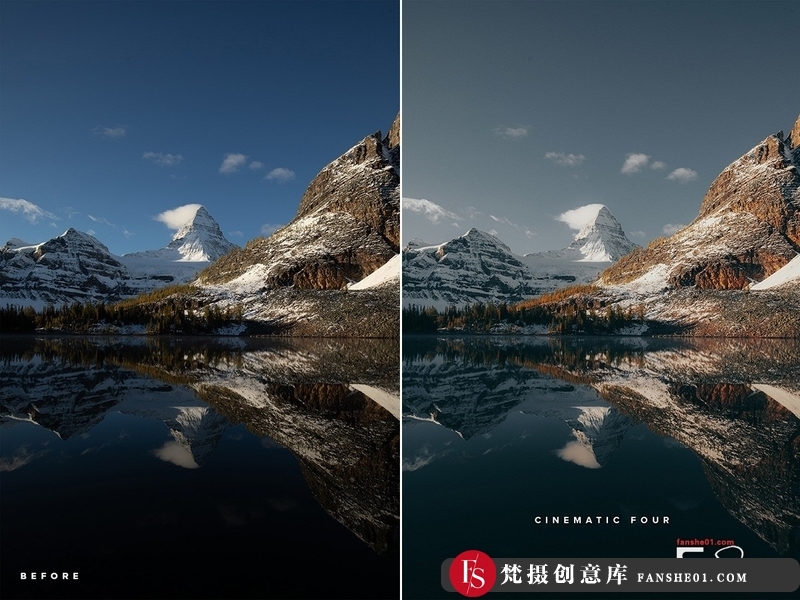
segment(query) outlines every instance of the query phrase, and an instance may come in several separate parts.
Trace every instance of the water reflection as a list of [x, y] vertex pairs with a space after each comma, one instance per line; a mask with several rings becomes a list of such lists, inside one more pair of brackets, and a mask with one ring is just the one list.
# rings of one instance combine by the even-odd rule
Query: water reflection
[[[434, 502], [444, 491], [422, 488], [422, 471], [442, 462], [439, 471], [460, 469], [477, 480], [480, 467], [485, 464], [487, 477], [494, 478], [500, 463], [489, 466], [487, 456], [514, 445], [521, 448], [525, 436], [538, 436], [540, 444], [508, 456], [539, 466], [540, 490], [523, 490], [517, 482], [482, 480], [482, 485], [495, 486], [499, 498], [512, 493], [536, 506], [549, 503], [564, 510], [591, 510], [599, 494], [617, 494], [620, 487], [605, 470], [610, 463], [637, 463], [636, 470], [628, 470], [624, 494], [614, 510], [638, 502], [647, 507], [647, 491], [639, 488], [658, 482], [651, 469], [663, 470], [660, 483], [669, 478], [670, 447], [687, 447], [694, 453], [719, 504], [773, 548], [774, 555], [797, 556], [800, 530], [800, 345], [794, 341], [768, 340], [692, 340], [504, 338], [404, 338], [403, 383], [405, 497], [413, 500], [403, 519], [413, 530], [418, 493], [431, 500], [428, 510], [437, 510]], [[698, 501], [674, 492], [673, 504], [678, 510], [697, 511]], [[557, 484], [580, 499], [554, 500], [542, 486]], [[585, 470], [585, 474], [560, 470], [544, 459], [549, 454]], [[656, 554], [644, 541], [638, 555], [669, 556], [669, 547]], [[647, 442], [638, 424], [644, 424], [661, 442]], [[456, 433], [461, 443], [430, 427], [436, 425]], [[688, 483], [677, 476], [672, 483], [675, 490]], [[708, 523], [724, 523], [721, 517], [708, 516]], [[534, 555], [529, 544], [519, 556]], [[649, 450], [633, 450], [636, 441]], [[524, 415], [545, 419], [526, 422]], [[515, 515], [525, 520], [524, 509]]]
[[[49, 484], [39, 480], [45, 472], [61, 475], [79, 467], [70, 477], [92, 482], [103, 498], [115, 484], [99, 482], [99, 477], [118, 478], [127, 491], [138, 488], [156, 498], [182, 481], [211, 486], [201, 494], [173, 490], [184, 506], [173, 506], [158, 514], [148, 513], [150, 501], [142, 501], [140, 522], [151, 534], [161, 526], [168, 540], [176, 521], [193, 529], [208, 527], [207, 517], [193, 523], [188, 515], [200, 512], [203, 502], [211, 504], [222, 527], [278, 540], [287, 539], [262, 556], [294, 564], [275, 576], [271, 569], [220, 576], [244, 596], [278, 595], [396, 597], [399, 553], [399, 343], [376, 340], [283, 340], [111, 338], [3, 338], [0, 356], [0, 416], [4, 434], [0, 462], [6, 498], [31, 494]], [[370, 560], [311, 510], [293, 482], [282, 489], [255, 466], [263, 463], [280, 469], [281, 477], [293, 480], [284, 457], [278, 462], [263, 450], [288, 454], [316, 502], [380, 561], [369, 563], [376, 573], [341, 579], [337, 585], [299, 576], [313, 546], [336, 554], [330, 569], [341, 569], [343, 563]], [[31, 527], [37, 518], [9, 501], [4, 507], [4, 561], [10, 569], [42, 568], [41, 553], [33, 566], [19, 557], [38, 553], [34, 546], [24, 551], [16, 536], [23, 536], [21, 518]], [[178, 592], [169, 587], [159, 592], [170, 597], [212, 594], [213, 586], [181, 583]], [[224, 564], [233, 558], [215, 544], [208, 550]], [[265, 516], [264, 508], [286, 515], [298, 515], [276, 522]], [[233, 481], [236, 491], [217, 488], [220, 478]], [[248, 453], [230, 454], [236, 444], [246, 444]], [[88, 493], [78, 503], [95, 502]], [[90, 455], [106, 462], [88, 464]], [[252, 497], [246, 490], [248, 480], [252, 482]], [[61, 569], [56, 552], [53, 568]], [[237, 493], [238, 502], [223, 497]], [[104, 589], [87, 590], [100, 596]], [[61, 493], [54, 482], [51, 493]], [[167, 471], [153, 468], [159, 462]], [[271, 583], [262, 582], [268, 572]], [[199, 478], [184, 479], [195, 472]]]

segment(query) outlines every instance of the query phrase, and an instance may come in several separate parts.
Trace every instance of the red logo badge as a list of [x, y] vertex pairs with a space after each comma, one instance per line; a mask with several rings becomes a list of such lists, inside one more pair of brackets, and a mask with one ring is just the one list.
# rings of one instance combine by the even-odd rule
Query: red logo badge
[[492, 559], [486, 554], [477, 550], [468, 550], [458, 555], [450, 567], [449, 574], [450, 581], [457, 592], [464, 596], [472, 598], [482, 596], [491, 590], [496, 580], [496, 568]]

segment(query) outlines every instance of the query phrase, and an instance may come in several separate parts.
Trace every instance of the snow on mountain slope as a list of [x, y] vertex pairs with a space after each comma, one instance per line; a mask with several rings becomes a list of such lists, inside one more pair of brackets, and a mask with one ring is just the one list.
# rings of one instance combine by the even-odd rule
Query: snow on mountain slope
[[762, 281], [750, 287], [751, 290], [763, 290], [770, 289], [782, 286], [794, 286], [796, 288], [800, 282], [800, 255], [798, 255], [783, 267]]
[[10, 243], [4, 246], [0, 260], [0, 304], [8, 303], [39, 308], [51, 303], [60, 304], [65, 302], [94, 300], [99, 297], [121, 297], [135, 293], [135, 288], [131, 286], [126, 268], [105, 246], [92, 236], [70, 228], [61, 235], [37, 245], [20, 246]]
[[348, 289], [353, 290], [359, 290], [392, 285], [399, 285], [400, 277], [401, 255], [397, 254], [384, 264], [362, 280], [349, 286]]
[[159, 250], [139, 252], [124, 255], [123, 258], [134, 257], [170, 261], [211, 263], [238, 246], [226, 240], [217, 223], [204, 207], [199, 205], [195, 215], [189, 220], [176, 232], [168, 246]]
[[[158, 278], [166, 283], [183, 283], [191, 281], [203, 269], [238, 246], [228, 241], [222, 233], [217, 223], [204, 206], [198, 205], [195, 215], [190, 219], [176, 232], [168, 245], [161, 249], [126, 254], [118, 259], [127, 267], [132, 278], [145, 281]], [[145, 291], [157, 287], [146, 284], [142, 286]]]
[[577, 259], [586, 262], [615, 262], [638, 246], [627, 239], [620, 224], [606, 207], [602, 205], [592, 205], [598, 208], [597, 215], [581, 229], [567, 250], [578, 251], [583, 258]]
[[49, 304], [59, 305], [74, 302], [111, 302], [131, 297], [171, 283], [188, 282], [212, 261], [236, 246], [224, 238], [217, 224], [204, 207], [199, 207], [195, 216], [180, 229], [166, 248], [120, 256], [113, 255], [105, 245], [90, 235], [71, 228], [61, 235], [40, 244], [28, 245], [14, 237], [4, 246], [0, 255], [0, 305], [8, 303], [40, 309]]
[[212, 293], [224, 295], [227, 290], [241, 290], [244, 278], [256, 285], [256, 289], [271, 289], [291, 286], [305, 290], [339, 290], [352, 281], [359, 281], [383, 265], [399, 251], [399, 152], [399, 114], [388, 135], [382, 139], [380, 132], [367, 137], [322, 169], [309, 185], [301, 200], [296, 216], [290, 223], [267, 238], [254, 239], [244, 249], [230, 254], [200, 275], [198, 285], [207, 286]]
[[621, 226], [605, 206], [595, 205], [597, 213], [578, 233], [570, 246], [564, 249], [520, 256], [513, 253], [508, 246], [492, 235], [472, 229], [462, 236], [439, 246], [424, 246], [417, 242], [408, 243], [403, 253], [403, 305], [433, 306], [441, 310], [450, 305], [461, 305], [477, 302], [514, 302], [552, 291], [560, 287], [593, 281], [603, 269], [637, 246], [626, 238]]
[[[655, 240], [645, 249], [631, 253], [603, 274], [602, 281], [607, 284], [625, 284], [666, 266], [664, 285], [671, 287], [696, 287], [704, 289], [742, 289], [765, 278], [780, 269], [795, 257], [800, 249], [800, 174], [800, 135], [791, 134], [784, 139], [782, 131], [770, 136], [724, 169], [712, 184], [702, 202], [698, 216], [692, 223], [671, 237]], [[800, 130], [800, 116], [794, 130]]]

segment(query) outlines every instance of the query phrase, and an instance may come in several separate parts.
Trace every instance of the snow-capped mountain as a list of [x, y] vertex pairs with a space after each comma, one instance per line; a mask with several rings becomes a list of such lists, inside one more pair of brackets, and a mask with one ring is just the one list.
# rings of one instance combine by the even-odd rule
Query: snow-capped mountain
[[226, 239], [222, 233], [218, 224], [203, 206], [199, 206], [194, 216], [181, 227], [174, 235], [171, 242], [164, 248], [159, 250], [133, 253], [125, 255], [122, 258], [145, 258], [179, 262], [210, 263], [238, 247]]
[[44, 305], [103, 299], [118, 299], [134, 295], [139, 289], [132, 283], [127, 268], [121, 263], [120, 258], [112, 255], [106, 246], [90, 235], [70, 228], [61, 235], [36, 245], [20, 245], [18, 240], [12, 240], [3, 247], [0, 262], [0, 302], [40, 308]]
[[367, 137], [322, 169], [309, 185], [300, 202], [297, 214], [291, 222], [268, 237], [254, 240], [244, 249], [233, 253], [218, 262], [199, 277], [198, 284], [218, 285], [223, 288], [240, 290], [243, 286], [255, 292], [262, 288], [279, 288], [288, 286], [308, 290], [337, 290], [362, 279], [383, 265], [399, 251], [399, 153], [399, 119], [399, 114], [388, 135], [383, 139], [380, 132]]
[[742, 289], [761, 281], [786, 265], [800, 253], [800, 116], [791, 133], [784, 138], [783, 132], [771, 135], [722, 171], [712, 184], [702, 202], [698, 216], [691, 224], [669, 238], [656, 240], [646, 248], [630, 254], [603, 274], [603, 282], [610, 284], [630, 284], [636, 286], [645, 282], [652, 288]]
[[557, 311], [560, 306], [579, 301], [586, 305], [598, 305], [622, 311], [636, 310], [643, 315], [641, 333], [717, 336], [778, 337], [800, 338], [800, 295], [796, 292], [800, 277], [800, 152], [800, 120], [799, 116], [788, 136], [781, 131], [769, 136], [723, 170], [710, 187], [693, 222], [670, 237], [654, 240], [645, 248], [636, 249], [603, 272], [597, 282], [596, 290], [555, 301], [547, 308]]
[[626, 237], [621, 225], [604, 205], [598, 204], [591, 207], [598, 209], [595, 217], [584, 225], [575, 237], [571, 245], [559, 253], [565, 258], [585, 262], [615, 262], [638, 246]]
[[450, 305], [461, 305], [477, 302], [516, 302], [569, 285], [593, 281], [602, 270], [636, 247], [625, 235], [621, 226], [606, 207], [598, 204], [596, 214], [578, 233], [570, 246], [561, 250], [530, 254], [523, 256], [514, 254], [507, 245], [494, 236], [473, 228], [460, 237], [437, 246], [427, 246], [416, 240], [406, 246], [403, 252], [403, 305], [431, 306], [442, 309]]
[[0, 305], [7, 303], [38, 308], [51, 304], [58, 305], [75, 302], [111, 302], [131, 297], [168, 284], [187, 282], [212, 261], [236, 246], [225, 239], [216, 223], [204, 207], [199, 207], [196, 214], [176, 234], [166, 248], [119, 256], [113, 255], [106, 246], [92, 236], [71, 228], [61, 235], [39, 244], [31, 245], [14, 238], [4, 245], [0, 256]]
[[297, 214], [291, 222], [268, 237], [253, 240], [243, 249], [230, 252], [200, 274], [194, 284], [200, 288], [203, 302], [224, 308], [235, 305], [242, 308], [245, 319], [299, 335], [343, 336], [395, 336], [399, 334], [399, 270], [392, 261], [399, 253], [399, 219], [400, 211], [399, 176], [400, 114], [384, 138], [380, 131], [368, 136], [322, 169], [309, 185], [300, 202]]

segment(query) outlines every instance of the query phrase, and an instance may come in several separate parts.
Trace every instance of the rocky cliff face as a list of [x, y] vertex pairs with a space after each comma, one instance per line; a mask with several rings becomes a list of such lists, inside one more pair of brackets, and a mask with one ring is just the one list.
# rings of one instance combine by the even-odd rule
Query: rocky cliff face
[[199, 283], [224, 284], [245, 276], [249, 279], [256, 277], [265, 288], [293, 286], [300, 289], [313, 290], [341, 289], [351, 282], [361, 280], [386, 262], [399, 251], [399, 126], [399, 114], [387, 136], [382, 138], [380, 131], [368, 136], [323, 169], [311, 182], [302, 198], [295, 219], [268, 238], [253, 240], [244, 250], [230, 254], [201, 275]]
[[790, 135], [784, 137], [783, 132], [771, 135], [725, 169], [712, 184], [702, 202], [698, 216], [691, 224], [670, 238], [653, 241], [646, 249], [632, 253], [603, 274], [603, 280], [610, 284], [626, 283], [649, 274], [652, 278], [657, 270], [665, 286], [674, 287], [695, 286], [702, 289], [742, 289], [762, 280], [783, 267], [800, 252], [800, 116]]

